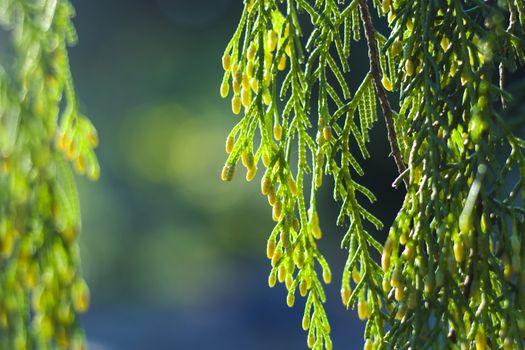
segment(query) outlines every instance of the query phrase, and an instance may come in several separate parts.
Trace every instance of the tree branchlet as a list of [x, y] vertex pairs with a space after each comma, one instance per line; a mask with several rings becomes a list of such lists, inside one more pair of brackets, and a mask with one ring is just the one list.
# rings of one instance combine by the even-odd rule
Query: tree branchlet
[[375, 30], [366, 0], [359, 0], [359, 7], [364, 29], [368, 49], [368, 53], [370, 61], [370, 69], [373, 79], [374, 86], [385, 121], [387, 132], [387, 136], [391, 151], [391, 155], [394, 159], [398, 172], [402, 178], [406, 188], [408, 184], [409, 175], [406, 171], [406, 166], [401, 154], [397, 140], [394, 124], [392, 116], [392, 111], [388, 97], [382, 83], [382, 79], [383, 75], [381, 71], [379, 60], [379, 54], [377, 46], [377, 42], [375, 36]]

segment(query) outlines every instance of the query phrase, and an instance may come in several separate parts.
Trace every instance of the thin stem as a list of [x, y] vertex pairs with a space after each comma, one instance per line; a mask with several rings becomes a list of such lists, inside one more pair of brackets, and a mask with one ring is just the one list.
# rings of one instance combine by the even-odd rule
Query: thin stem
[[406, 172], [406, 166], [403, 161], [397, 140], [392, 115], [392, 110], [385, 90], [382, 85], [381, 79], [382, 75], [379, 59], [379, 55], [377, 45], [375, 38], [375, 30], [366, 0], [359, 0], [359, 5], [361, 16], [364, 26], [365, 37], [366, 37], [368, 48], [368, 53], [370, 61], [370, 67], [374, 86], [385, 121], [387, 129], [387, 135], [391, 150], [391, 154], [396, 164], [399, 173], [402, 177], [406, 187], [408, 188], [408, 172]]

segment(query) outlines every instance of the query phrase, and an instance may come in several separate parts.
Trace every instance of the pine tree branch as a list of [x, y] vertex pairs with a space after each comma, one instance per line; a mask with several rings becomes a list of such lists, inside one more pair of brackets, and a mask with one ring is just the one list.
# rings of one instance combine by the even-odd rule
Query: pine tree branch
[[402, 177], [406, 187], [408, 187], [408, 172], [406, 172], [406, 167], [403, 161], [397, 140], [392, 115], [392, 110], [385, 90], [382, 84], [382, 74], [379, 59], [379, 55], [377, 45], [375, 38], [375, 30], [366, 0], [359, 0], [359, 6], [362, 20], [364, 24], [364, 28], [365, 36], [367, 41], [371, 72], [373, 80], [374, 87], [379, 100], [380, 105], [385, 121], [387, 129], [387, 135], [391, 150], [391, 154], [396, 164], [399, 173]]

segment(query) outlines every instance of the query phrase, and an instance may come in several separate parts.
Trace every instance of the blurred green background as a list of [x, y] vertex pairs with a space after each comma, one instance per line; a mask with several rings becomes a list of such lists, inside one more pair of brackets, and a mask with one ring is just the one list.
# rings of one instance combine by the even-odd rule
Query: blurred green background
[[[225, 159], [224, 140], [237, 119], [230, 111], [230, 102], [219, 97], [219, 87], [223, 73], [220, 60], [224, 48], [237, 25], [242, 6], [240, 0], [209, 0], [197, 1], [167, 0], [73, 0], [77, 13], [75, 21], [80, 40], [78, 45], [70, 50], [72, 69], [82, 109], [97, 126], [101, 142], [97, 150], [102, 170], [101, 179], [95, 183], [78, 178], [84, 220], [81, 244], [83, 270], [91, 289], [92, 305], [83, 322], [92, 349], [306, 349], [306, 334], [301, 330], [302, 300], [292, 309], [286, 307], [284, 285], [269, 289], [266, 280], [271, 267], [265, 256], [266, 239], [272, 228], [271, 209], [259, 191], [260, 173], [252, 183], [245, 183], [242, 169], [232, 183], [222, 183], [219, 176]], [[335, 227], [337, 208], [329, 188], [320, 195], [321, 223], [325, 236], [320, 246], [332, 267], [334, 282], [328, 289], [327, 313], [331, 322], [335, 349], [362, 348], [364, 324], [358, 320], [355, 312], [343, 309], [339, 298], [340, 276], [346, 255], [338, 246], [345, 228]], [[371, 187], [378, 196], [378, 203], [369, 207], [389, 226], [401, 202], [402, 190], [394, 191], [389, 185], [396, 176], [386, 143], [375, 142], [370, 146], [374, 159], [363, 162], [368, 175], [360, 182]], [[353, 63], [355, 74], [362, 76], [367, 67], [365, 47], [356, 46]], [[386, 132], [381, 121], [372, 134], [374, 140], [385, 140]]]

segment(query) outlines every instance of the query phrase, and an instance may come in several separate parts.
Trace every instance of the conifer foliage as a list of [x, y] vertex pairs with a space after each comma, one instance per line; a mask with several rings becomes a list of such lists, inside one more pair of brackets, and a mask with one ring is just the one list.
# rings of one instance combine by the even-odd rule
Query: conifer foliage
[[[365, 349], [409, 348], [496, 349], [524, 349], [525, 332], [525, 207], [525, 141], [518, 136], [525, 115], [518, 110], [505, 78], [525, 63], [525, 10], [523, 0], [371, 0], [245, 0], [241, 20], [221, 59], [225, 73], [220, 90], [222, 97], [231, 96], [232, 113], [242, 115], [225, 141], [228, 157], [222, 173], [222, 180], [232, 181], [239, 159], [247, 169], [246, 180], [252, 181], [260, 165], [263, 171], [261, 189], [273, 208], [274, 229], [268, 237], [267, 254], [272, 266], [268, 285], [284, 282], [288, 291], [287, 304], [292, 307], [297, 294], [307, 298], [302, 326], [307, 333], [307, 346], [316, 349], [331, 349], [330, 326], [323, 307], [326, 298], [323, 285], [332, 282], [331, 270], [315, 242], [323, 237], [315, 199], [326, 175], [334, 178], [333, 196], [342, 206], [336, 223], [349, 229], [340, 242], [349, 255], [340, 282], [343, 305], [357, 309], [360, 320], [366, 320]], [[369, 232], [370, 226], [380, 230], [384, 226], [362, 203], [376, 201], [374, 194], [357, 181], [364, 173], [358, 159], [369, 159], [369, 131], [378, 120], [378, 106], [386, 124], [391, 153], [399, 174], [393, 186], [405, 185], [406, 197], [383, 245], [376, 241]], [[349, 66], [352, 43], [363, 39], [368, 46], [369, 72], [354, 92], [348, 87], [353, 78]], [[389, 32], [381, 35], [373, 24], [386, 18]], [[381, 253], [381, 264], [372, 259], [373, 249]], [[377, 19], [369, 11], [372, 6], [377, 10]]]
[[68, 61], [67, 46], [75, 43], [77, 37], [71, 21], [74, 11], [68, 0], [0, 0], [0, 23], [4, 37], [11, 40], [2, 43], [2, 55], [0, 65], [0, 349], [84, 349], [84, 335], [79, 325], [78, 314], [87, 310], [89, 303], [88, 289], [80, 274], [77, 238], [80, 227], [79, 206], [76, 187], [71, 169], [71, 163], [78, 174], [86, 174], [91, 179], [97, 179], [100, 170], [93, 149], [98, 143], [96, 131], [88, 119], [79, 112]]

